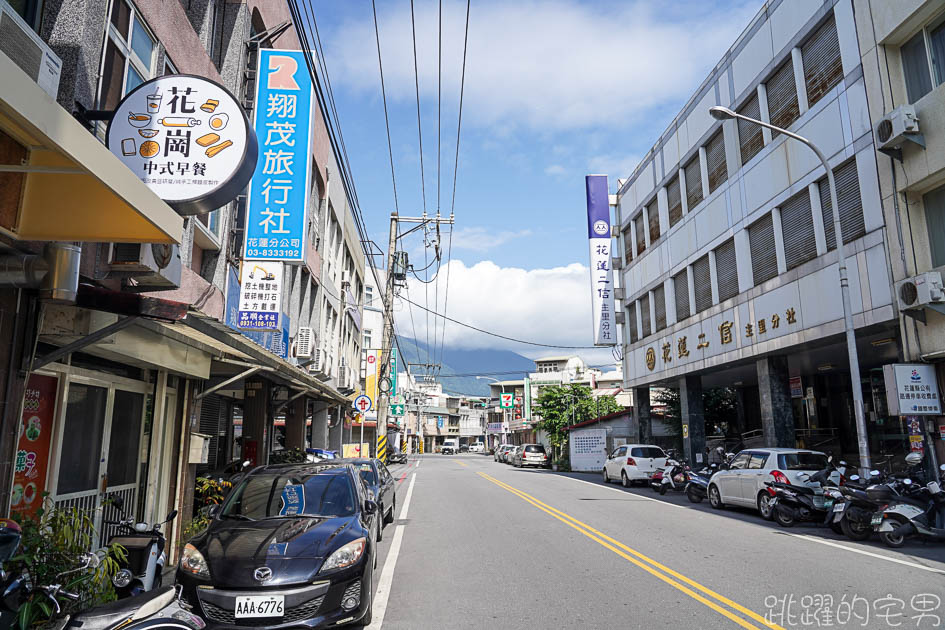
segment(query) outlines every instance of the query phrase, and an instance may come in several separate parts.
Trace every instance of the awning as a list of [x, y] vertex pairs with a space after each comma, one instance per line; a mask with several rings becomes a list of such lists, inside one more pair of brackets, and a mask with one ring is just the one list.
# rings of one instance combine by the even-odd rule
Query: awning
[[0, 162], [0, 228], [20, 240], [49, 241], [180, 243], [184, 220], [156, 195], [99, 141], [4, 54], [0, 54]]

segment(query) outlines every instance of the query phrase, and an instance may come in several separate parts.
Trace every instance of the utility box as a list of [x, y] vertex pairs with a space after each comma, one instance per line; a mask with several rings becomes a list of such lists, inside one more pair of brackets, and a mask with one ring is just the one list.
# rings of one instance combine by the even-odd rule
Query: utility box
[[209, 446], [212, 435], [192, 432], [190, 446], [189, 464], [204, 464], [208, 463], [209, 455]]

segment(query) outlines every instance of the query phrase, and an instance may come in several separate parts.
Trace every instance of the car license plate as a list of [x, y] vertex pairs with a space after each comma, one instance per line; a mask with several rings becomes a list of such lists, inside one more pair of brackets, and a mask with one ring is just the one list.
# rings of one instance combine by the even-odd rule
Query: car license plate
[[833, 512], [843, 512], [846, 504], [841, 502], [842, 503], [836, 503], [833, 507]]
[[265, 595], [263, 596], [237, 596], [235, 602], [235, 618], [283, 617], [284, 613], [284, 595]]
[[882, 515], [877, 514], [879, 515], [874, 515], [871, 519], [871, 525], [875, 526], [881, 524], [883, 519], [882, 520]]

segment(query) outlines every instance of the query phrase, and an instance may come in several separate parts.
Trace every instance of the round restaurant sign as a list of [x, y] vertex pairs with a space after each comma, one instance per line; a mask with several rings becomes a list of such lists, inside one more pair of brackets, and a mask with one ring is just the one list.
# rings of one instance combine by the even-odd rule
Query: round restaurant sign
[[182, 215], [202, 214], [213, 211], [236, 198], [245, 188], [253, 174], [258, 154], [256, 137], [240, 103], [225, 87], [199, 76], [178, 74], [165, 76], [143, 83], [126, 95], [115, 110], [106, 133], [106, 144], [113, 153], [162, 199]]

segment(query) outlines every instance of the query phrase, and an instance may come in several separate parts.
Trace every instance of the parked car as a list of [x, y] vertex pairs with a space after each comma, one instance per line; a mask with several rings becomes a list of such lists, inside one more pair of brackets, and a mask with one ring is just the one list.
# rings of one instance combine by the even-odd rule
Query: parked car
[[474, 453], [484, 453], [485, 448], [483, 442], [477, 442], [469, 447], [469, 452]]
[[494, 459], [496, 462], [500, 462], [504, 461], [504, 455], [515, 446], [508, 444], [502, 444], [497, 446], [494, 452]]
[[526, 444], [516, 449], [511, 464], [516, 467], [523, 467], [530, 466], [548, 468], [551, 466], [550, 460], [542, 444]]
[[457, 454], [459, 450], [456, 439], [446, 439], [441, 448], [441, 453], [450, 455]]
[[230, 626], [245, 625], [257, 628], [282, 628], [288, 624], [310, 628], [334, 626], [346, 618], [367, 625], [372, 619], [372, 588], [376, 558], [375, 530], [381, 526], [377, 506], [353, 465], [335, 460], [317, 463], [270, 465], [253, 470], [230, 492], [221, 507], [214, 509], [210, 526], [184, 546], [176, 577], [190, 606], [213, 625]]
[[502, 461], [507, 464], [512, 464], [516, 455], [523, 447], [520, 445], [514, 445], [510, 450], [506, 451]]
[[378, 506], [378, 514], [382, 517], [376, 533], [376, 541], [381, 541], [383, 536], [383, 528], [394, 520], [396, 505], [396, 483], [385, 465], [379, 460], [375, 458], [349, 458], [336, 461], [351, 463], [359, 473], [362, 480], [367, 487]]
[[667, 455], [659, 446], [639, 444], [620, 445], [610, 454], [605, 462], [603, 470], [603, 476], [605, 483], [618, 480], [626, 487], [638, 482], [647, 483], [655, 472], [666, 466]]
[[[801, 478], [802, 472], [809, 476], [827, 467], [828, 463], [827, 457], [823, 452], [808, 450], [778, 447], [749, 449], [739, 452], [726, 469], [716, 472], [711, 478], [707, 492], [709, 501], [713, 508], [720, 509], [727, 505], [756, 508], [763, 518], [770, 520], [773, 516], [771, 501], [772, 496], [764, 482], [776, 482], [808, 486], [807, 482]], [[834, 472], [831, 476], [833, 483], [839, 483], [839, 473]]]

